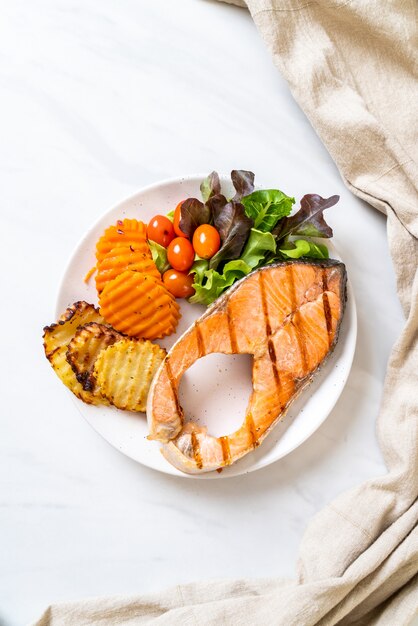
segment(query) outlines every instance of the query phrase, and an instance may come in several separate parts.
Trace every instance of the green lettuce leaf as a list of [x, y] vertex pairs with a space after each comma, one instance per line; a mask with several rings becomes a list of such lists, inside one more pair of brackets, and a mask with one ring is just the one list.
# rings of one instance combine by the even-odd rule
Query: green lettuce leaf
[[167, 256], [167, 249], [152, 240], [148, 240], [148, 244], [149, 244], [153, 260], [156, 265], [158, 270], [161, 274], [170, 268], [170, 264], [168, 263]]
[[202, 280], [193, 284], [196, 293], [188, 300], [192, 303], [196, 303], [208, 305], [217, 299], [225, 289], [229, 287], [237, 280], [248, 274], [252, 268], [243, 261], [238, 259], [227, 263], [224, 267], [222, 274], [214, 270], [209, 270], [205, 271]]
[[200, 283], [204, 280], [204, 275], [209, 266], [209, 261], [201, 258], [196, 258], [193, 265], [188, 274], [195, 274], [195, 283]]
[[246, 214], [254, 220], [254, 227], [259, 230], [264, 232], [268, 232], [272, 230], [280, 219], [289, 215], [295, 202], [295, 198], [289, 197], [279, 190], [268, 189], [270, 190], [258, 190], [242, 198], [241, 201], [245, 208]]
[[276, 242], [271, 233], [262, 232], [253, 228], [252, 228], [248, 239], [240, 259], [247, 263], [251, 268], [255, 268], [265, 257], [267, 252], [276, 253]]
[[279, 252], [286, 257], [296, 259], [302, 257], [323, 259], [329, 257], [329, 252], [327, 246], [302, 239], [299, 239], [291, 242], [288, 242], [279, 248]]
[[208, 305], [218, 298], [221, 294], [236, 281], [250, 273], [264, 258], [267, 252], [274, 253], [276, 249], [276, 244], [273, 236], [269, 233], [264, 233], [251, 228], [250, 235], [240, 258], [226, 263], [221, 273], [213, 269], [208, 269], [207, 261], [201, 260], [196, 260], [190, 272], [195, 274], [195, 281], [193, 285], [195, 293], [189, 300], [190, 302]]

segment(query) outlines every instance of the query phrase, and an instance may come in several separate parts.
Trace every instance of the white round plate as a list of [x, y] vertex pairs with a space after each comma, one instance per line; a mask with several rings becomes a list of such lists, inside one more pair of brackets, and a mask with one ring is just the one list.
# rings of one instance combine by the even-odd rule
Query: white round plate
[[[352, 288], [348, 282], [348, 299], [338, 342], [333, 353], [311, 383], [291, 406], [287, 414], [258, 448], [236, 463], [222, 471], [190, 476], [179, 471], [168, 463], [159, 451], [159, 444], [147, 440], [148, 427], [145, 414], [136, 414], [107, 407], [99, 407], [88, 405], [72, 396], [80, 412], [90, 425], [112, 445], [124, 454], [149, 467], [170, 474], [185, 477], [218, 479], [242, 474], [262, 468], [285, 456], [312, 435], [330, 413], [343, 389], [350, 371], [355, 349], [357, 330], [357, 316]], [[242, 422], [251, 389], [251, 357], [247, 355], [230, 356], [214, 354], [197, 361], [184, 375], [180, 388], [180, 400], [186, 415], [208, 425], [212, 435], [219, 436], [234, 432]], [[199, 186], [203, 176], [192, 176], [179, 179], [165, 181], [148, 187], [111, 209], [89, 230], [72, 255], [60, 287], [56, 312], [58, 317], [73, 301], [82, 300], [97, 304], [94, 278], [87, 284], [82, 280], [89, 269], [95, 265], [95, 244], [105, 228], [123, 218], [137, 218], [147, 223], [155, 214], [165, 214], [175, 208], [178, 202], [188, 197], [200, 197]], [[204, 307], [181, 301], [182, 316], [176, 334], [158, 342], [168, 349], [175, 341], [203, 311]], [[229, 178], [222, 178], [222, 187], [226, 194], [233, 192]], [[331, 257], [341, 259], [334, 247], [328, 242]]]

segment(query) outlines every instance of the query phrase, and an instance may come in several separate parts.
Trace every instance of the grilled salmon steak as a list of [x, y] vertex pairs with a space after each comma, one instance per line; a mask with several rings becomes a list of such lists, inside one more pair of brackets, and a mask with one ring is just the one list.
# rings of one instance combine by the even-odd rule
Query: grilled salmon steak
[[[238, 282], [208, 308], [172, 347], [155, 376], [148, 397], [147, 413], [150, 431], [149, 438], [163, 443], [162, 453], [178, 469], [187, 473], [200, 473], [222, 468], [236, 461], [259, 445], [285, 413], [290, 404], [311, 380], [313, 375], [331, 352], [336, 344], [346, 299], [346, 271], [343, 263], [333, 260], [310, 262], [296, 260], [260, 268]], [[253, 354], [252, 379], [252, 390], [243, 423], [236, 432], [220, 437], [212, 437], [205, 428], [185, 419], [179, 402], [178, 389], [183, 374], [196, 360], [210, 353], [237, 354]]]

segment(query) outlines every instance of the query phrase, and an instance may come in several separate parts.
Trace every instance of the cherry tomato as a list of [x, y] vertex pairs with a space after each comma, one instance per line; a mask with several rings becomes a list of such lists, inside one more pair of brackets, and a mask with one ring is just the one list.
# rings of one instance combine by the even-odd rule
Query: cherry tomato
[[172, 222], [165, 216], [161, 215], [155, 215], [148, 224], [147, 231], [148, 240], [149, 239], [159, 244], [164, 247], [167, 247], [172, 240], [173, 240], [175, 236], [174, 229]]
[[181, 216], [181, 214], [180, 214], [182, 202], [180, 202], [177, 206], [174, 212], [174, 215], [173, 222], [175, 234], [179, 237], [186, 237], [187, 239], [187, 235], [180, 230], [179, 224]]
[[188, 271], [191, 267], [194, 261], [195, 253], [192, 245], [189, 240], [182, 237], [177, 237], [172, 240], [167, 249], [167, 255], [168, 261], [172, 267], [176, 270], [184, 272]]
[[194, 294], [196, 292], [192, 286], [195, 277], [192, 275], [171, 269], [168, 269], [163, 275], [163, 282], [169, 292], [176, 298], [186, 298]]
[[220, 236], [216, 228], [208, 224], [203, 224], [196, 229], [193, 235], [193, 247], [197, 255], [204, 259], [209, 259], [220, 249]]

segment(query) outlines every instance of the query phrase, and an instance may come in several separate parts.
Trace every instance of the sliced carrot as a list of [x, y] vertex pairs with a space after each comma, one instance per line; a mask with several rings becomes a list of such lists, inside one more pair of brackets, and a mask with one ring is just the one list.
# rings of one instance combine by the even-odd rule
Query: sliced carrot
[[107, 228], [102, 236], [98, 241], [96, 245], [96, 257], [99, 264], [107, 253], [118, 244], [127, 245], [134, 245], [142, 242], [146, 242], [147, 235], [146, 230], [146, 225], [142, 222], [135, 219], [126, 219], [122, 220], [118, 220], [116, 224]]
[[83, 280], [84, 280], [85, 283], [88, 283], [93, 274], [96, 272], [96, 266], [93, 266], [86, 274]]
[[107, 253], [98, 265], [98, 271], [95, 279], [97, 291], [100, 294], [106, 283], [113, 279], [125, 270], [130, 269], [151, 275], [160, 280], [161, 276], [151, 256], [149, 247], [146, 241], [129, 246], [118, 245]]
[[107, 322], [117, 330], [130, 336], [151, 339], [161, 338], [175, 331], [180, 317], [180, 310], [179, 306], [160, 280], [150, 275], [128, 269], [112, 280], [106, 283], [99, 297], [100, 312]]

